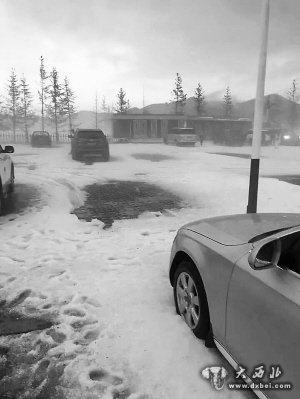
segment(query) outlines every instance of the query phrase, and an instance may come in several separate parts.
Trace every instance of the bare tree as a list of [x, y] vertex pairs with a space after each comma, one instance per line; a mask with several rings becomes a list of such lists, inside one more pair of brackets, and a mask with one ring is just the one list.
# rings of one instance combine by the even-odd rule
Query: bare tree
[[20, 103], [19, 110], [20, 114], [23, 118], [24, 123], [25, 141], [27, 144], [29, 140], [28, 131], [28, 118], [30, 114], [32, 111], [31, 109], [32, 97], [30, 90], [25, 77], [23, 76], [20, 80]]
[[299, 98], [298, 91], [297, 83], [296, 79], [293, 79], [291, 86], [288, 92], [287, 91], [287, 96], [291, 103], [290, 106], [290, 125], [293, 131], [294, 130], [295, 130], [298, 120], [298, 113], [297, 111]]
[[75, 104], [75, 95], [71, 88], [70, 89], [70, 84], [68, 79], [66, 75], [65, 77], [61, 95], [61, 105], [62, 113], [68, 117], [69, 129], [70, 133], [73, 128], [72, 117], [76, 111]]
[[226, 89], [223, 99], [223, 105], [224, 117], [229, 119], [232, 115], [232, 108], [233, 108], [231, 92], [229, 86], [227, 86]]
[[13, 132], [13, 136], [15, 142], [16, 139], [16, 130], [17, 118], [19, 109], [20, 101], [20, 87], [18, 83], [16, 74], [14, 69], [12, 69], [11, 74], [9, 78], [8, 88], [8, 92], [7, 107], [12, 116]]
[[48, 83], [49, 76], [47, 74], [44, 65], [44, 59], [42, 55], [40, 58], [40, 90], [38, 91], [39, 97], [41, 104], [41, 111], [42, 131], [46, 130], [45, 129], [45, 119], [46, 101], [48, 93], [49, 87], [47, 83]]
[[205, 100], [204, 91], [200, 83], [198, 83], [198, 85], [195, 90], [194, 95], [194, 99], [196, 106], [197, 113], [199, 116], [203, 115], [205, 106]]
[[173, 95], [175, 102], [175, 113], [182, 112], [186, 103], [186, 101], [187, 95], [184, 93], [182, 85], [182, 79], [178, 72], [177, 74], [176, 72], [175, 85], [175, 89], [172, 90]]
[[121, 87], [117, 95], [117, 102], [115, 107], [115, 111], [118, 113], [126, 113], [129, 108], [130, 108], [129, 100], [126, 100], [126, 94], [122, 88]]
[[50, 118], [54, 120], [55, 128], [55, 133], [56, 141], [58, 144], [59, 140], [59, 134], [58, 130], [59, 116], [63, 115], [64, 113], [61, 100], [62, 96], [62, 88], [60, 84], [59, 85], [59, 80], [58, 73], [55, 67], [51, 70], [50, 79], [49, 92], [50, 102], [47, 107], [48, 115], [49, 113]]

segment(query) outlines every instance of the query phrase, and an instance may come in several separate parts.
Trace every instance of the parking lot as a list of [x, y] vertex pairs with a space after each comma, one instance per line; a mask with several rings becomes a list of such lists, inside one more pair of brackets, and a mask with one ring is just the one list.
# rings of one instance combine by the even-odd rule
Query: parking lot
[[[54, 326], [22, 335], [5, 335], [0, 338], [0, 354], [10, 367], [2, 368], [2, 387], [15, 386], [16, 397], [44, 398], [46, 390], [50, 398], [94, 398], [105, 397], [138, 399], [155, 398], [253, 398], [252, 392], [215, 392], [199, 373], [207, 365], [227, 364], [215, 350], [207, 348], [191, 334], [174, 309], [171, 286], [168, 281], [168, 264], [171, 245], [177, 230], [183, 224], [196, 219], [223, 214], [244, 213], [247, 206], [249, 161], [246, 157], [224, 156], [209, 152], [234, 152], [235, 149], [208, 146], [191, 148], [181, 148], [159, 144], [113, 144], [111, 148], [111, 161], [88, 164], [70, 159], [69, 145], [48, 149], [33, 149], [17, 144], [15, 149], [16, 187], [15, 201], [0, 220], [2, 252], [1, 258], [3, 282], [0, 291], [2, 314], [12, 310], [27, 317], [43, 318], [51, 321]], [[270, 175], [299, 174], [299, 148], [268, 148], [263, 149], [259, 202], [259, 212], [299, 212], [299, 187], [276, 179], [263, 177]], [[249, 153], [249, 147], [236, 149], [236, 153]], [[129, 203], [136, 205], [138, 211], [130, 211]], [[89, 217], [78, 217], [79, 209]], [[112, 185], [105, 193], [100, 188]]]

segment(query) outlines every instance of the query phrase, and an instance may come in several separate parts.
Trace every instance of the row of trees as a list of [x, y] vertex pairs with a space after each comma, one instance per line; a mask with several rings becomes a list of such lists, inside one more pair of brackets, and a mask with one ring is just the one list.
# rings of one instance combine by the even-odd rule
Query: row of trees
[[[291, 86], [287, 93], [287, 99], [291, 102], [289, 108], [290, 115], [289, 116], [289, 125], [294, 130], [298, 127], [300, 118], [299, 114], [298, 103], [300, 99], [300, 95], [298, 93], [298, 87], [296, 79], [293, 79]], [[178, 72], [176, 75], [174, 88], [171, 93], [172, 95], [171, 103], [174, 103], [175, 109], [175, 113], [184, 113], [185, 106], [187, 101], [187, 95], [183, 89], [182, 78]], [[194, 101], [196, 111], [199, 116], [203, 116], [206, 112], [205, 108], [206, 106], [205, 93], [202, 86], [199, 82], [194, 91], [192, 98]], [[233, 104], [230, 86], [227, 86], [222, 100], [223, 110], [223, 117], [227, 119], [231, 119], [233, 112]], [[116, 112], [125, 113], [129, 108], [129, 101], [126, 101], [125, 97], [126, 93], [121, 88], [117, 96], [118, 101], [114, 110]], [[268, 114], [272, 105], [270, 101], [270, 96], [267, 96], [265, 107], [265, 111], [267, 115], [266, 119], [269, 120]]]
[[[175, 104], [175, 113], [183, 113], [186, 103], [187, 99], [187, 95], [183, 89], [182, 80], [181, 76], [177, 72], [175, 82], [175, 86], [171, 93], [173, 97], [171, 101]], [[206, 104], [205, 97], [205, 93], [200, 83], [199, 82], [195, 89], [193, 98], [195, 103], [195, 107], [198, 115], [201, 116], [205, 113], [205, 108]], [[121, 87], [117, 95], [117, 102], [113, 110], [119, 113], [126, 113], [130, 107], [129, 100], [126, 100], [126, 94]], [[223, 99], [223, 109], [225, 118], [230, 118], [232, 114], [233, 107], [231, 91], [227, 85]], [[107, 107], [102, 107], [103, 112], [107, 111]]]
[[[126, 94], [122, 87], [120, 88], [117, 94], [117, 101], [115, 105], [109, 106], [106, 101], [106, 97], [104, 96], [102, 97], [101, 108], [102, 112], [106, 112], [109, 113], [113, 112], [122, 113], [126, 113], [127, 111], [130, 107], [130, 103], [128, 99], [126, 99]], [[96, 107], [95, 108], [97, 114], [98, 108], [98, 97], [96, 93], [96, 99], [95, 103]]]
[[[71, 88], [67, 75], [61, 84], [58, 72], [54, 66], [48, 74], [44, 65], [44, 59], [41, 55], [40, 60], [39, 76], [40, 78], [40, 87], [38, 91], [38, 96], [41, 107], [41, 130], [45, 130], [45, 118], [47, 117], [54, 122], [55, 128], [56, 141], [59, 141], [58, 127], [59, 123], [68, 119], [69, 127], [72, 130], [72, 116], [75, 112], [75, 95]], [[26, 142], [28, 142], [28, 127], [36, 118], [32, 108], [33, 96], [25, 77], [18, 78], [14, 69], [12, 69], [11, 74], [9, 78], [7, 92], [8, 96], [5, 105], [2, 104], [2, 113], [10, 114], [12, 119], [13, 135], [15, 140], [16, 132], [16, 128], [21, 122], [24, 128]]]
[[[173, 96], [173, 100], [175, 104], [175, 113], [182, 113], [186, 104], [187, 98], [187, 94], [183, 91], [182, 79], [178, 72], [175, 79], [175, 87], [172, 91]], [[198, 115], [201, 116], [205, 113], [205, 106], [206, 104], [204, 90], [201, 84], [199, 82], [196, 88], [195, 87], [193, 98], [195, 105], [196, 110]], [[227, 85], [223, 99], [223, 110], [225, 118], [230, 118], [232, 114], [233, 105], [232, 100], [231, 89]]]

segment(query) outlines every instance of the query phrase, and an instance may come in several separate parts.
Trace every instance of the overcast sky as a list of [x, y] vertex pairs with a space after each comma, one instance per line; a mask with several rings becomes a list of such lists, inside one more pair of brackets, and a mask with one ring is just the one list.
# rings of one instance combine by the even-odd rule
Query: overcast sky
[[[94, 110], [96, 91], [100, 100], [104, 95], [109, 104], [116, 102], [116, 94], [122, 86], [132, 106], [142, 106], [144, 93], [145, 104], [170, 101], [176, 73], [180, 73], [183, 79], [183, 89], [191, 97], [199, 81], [207, 94], [218, 93], [219, 97], [223, 96], [226, 86], [230, 87], [234, 97], [247, 100], [255, 96], [260, 28], [261, 0], [48, 0], [0, 0], [0, 34], [1, 40], [0, 93], [5, 97], [7, 81], [13, 67], [18, 76], [25, 75], [36, 98], [39, 81], [39, 58], [43, 55], [47, 71], [56, 67], [62, 80], [66, 74], [75, 92], [79, 109]], [[300, 69], [300, 0], [271, 0], [271, 7], [266, 85], [266, 93], [277, 93], [285, 95], [293, 78], [298, 78]]]

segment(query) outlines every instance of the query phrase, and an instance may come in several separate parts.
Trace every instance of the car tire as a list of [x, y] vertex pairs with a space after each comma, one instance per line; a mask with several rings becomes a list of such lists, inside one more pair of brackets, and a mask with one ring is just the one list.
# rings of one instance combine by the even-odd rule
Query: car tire
[[11, 168], [10, 183], [9, 187], [9, 191], [7, 192], [12, 193], [14, 192], [15, 185], [14, 183], [15, 179], [14, 172], [14, 167], [12, 164]]
[[201, 278], [194, 264], [189, 261], [185, 260], [180, 262], [175, 272], [173, 282], [173, 289], [176, 311], [184, 320], [197, 338], [206, 339], [208, 334], [210, 325], [208, 305], [205, 289]]
[[110, 157], [109, 151], [107, 150], [104, 156], [104, 161], [107, 162], [109, 161]]
[[78, 160], [78, 156], [76, 151], [72, 151], [71, 155], [72, 153], [72, 159], [74, 160]]
[[4, 213], [5, 207], [5, 200], [2, 187], [1, 180], [0, 182], [0, 215], [1, 217]]

